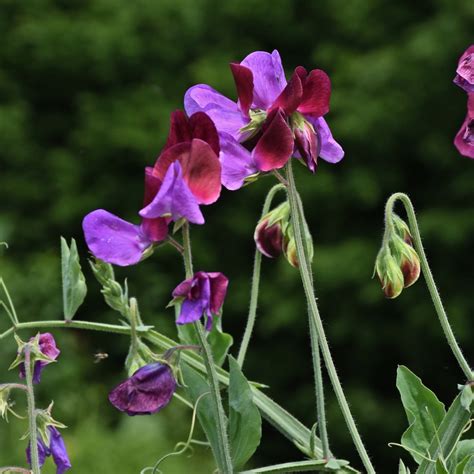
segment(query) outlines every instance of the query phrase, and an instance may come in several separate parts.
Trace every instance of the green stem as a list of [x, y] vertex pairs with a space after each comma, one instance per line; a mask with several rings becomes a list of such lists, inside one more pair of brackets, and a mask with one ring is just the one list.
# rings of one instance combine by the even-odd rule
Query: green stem
[[[8, 336], [18, 330], [24, 329], [47, 328], [60, 328], [65, 327], [77, 329], [82, 329], [100, 331], [126, 335], [130, 335], [131, 331], [130, 327], [126, 326], [108, 324], [85, 321], [77, 320], [68, 321], [62, 320], [50, 320], [48, 321], [41, 321], [23, 322], [18, 324], [14, 327], [12, 327], [0, 335], [0, 340]], [[137, 326], [136, 331], [144, 334], [150, 330], [153, 326]]]
[[34, 361], [31, 360], [31, 348], [29, 344], [26, 344], [24, 348], [24, 355], [25, 359], [24, 361], [26, 380], [27, 390], [28, 410], [29, 432], [31, 467], [34, 474], [40, 474], [41, 470], [40, 469], [39, 457], [37, 441], [37, 427], [36, 420], [35, 401], [33, 383], [33, 367]]
[[[232, 474], [233, 470], [227, 431], [227, 423], [222, 401], [216, 369], [211, 349], [208, 343], [206, 335], [200, 321], [196, 321], [194, 325], [202, 350], [203, 359], [209, 381], [211, 392], [211, 397], [214, 407], [217, 423], [217, 432], [219, 440], [220, 459], [218, 461], [223, 474]], [[193, 274], [192, 255], [190, 235], [188, 221], [183, 226], [183, 244], [184, 250], [183, 255], [186, 278], [192, 278]]]
[[14, 472], [27, 474], [31, 474], [31, 471], [28, 469], [23, 468], [19, 467], [13, 467], [15, 466], [7, 467], [0, 467], [0, 473], [9, 473]]
[[306, 258], [302, 234], [303, 223], [300, 221], [299, 214], [298, 196], [293, 175], [291, 159], [287, 163], [288, 194], [292, 219], [293, 220], [294, 230], [300, 273], [309, 308], [309, 314], [313, 321], [318, 337], [324, 361], [340, 407], [346, 423], [356, 448], [368, 474], [374, 474], [375, 470], [371, 462], [356, 426], [338, 376], [334, 362], [332, 358], [322, 322], [316, 302], [309, 263]]
[[469, 364], [465, 358], [458, 343], [457, 342], [449, 321], [438, 291], [424, 250], [420, 233], [413, 205], [409, 197], [403, 193], [394, 193], [388, 200], [386, 204], [385, 211], [386, 226], [392, 225], [392, 215], [394, 206], [397, 200], [401, 201], [407, 214], [411, 233], [413, 238], [415, 249], [419, 256], [422, 270], [430, 295], [443, 330], [448, 343], [460, 367], [464, 373], [468, 381], [473, 380], [473, 373]]
[[[238, 354], [237, 361], [241, 369], [243, 366], [248, 348], [255, 324], [257, 311], [260, 279], [262, 256], [261, 252], [256, 248], [255, 254], [252, 280], [249, 311], [246, 326]], [[277, 192], [286, 188], [283, 184], [277, 184], [271, 188], [266, 197], [262, 211], [261, 218], [262, 218], [269, 212], [272, 201]]]

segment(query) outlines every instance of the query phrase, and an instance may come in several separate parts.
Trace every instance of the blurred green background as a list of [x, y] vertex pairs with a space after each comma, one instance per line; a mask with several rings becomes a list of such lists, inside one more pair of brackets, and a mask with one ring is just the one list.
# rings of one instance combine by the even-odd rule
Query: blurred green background
[[[333, 82], [332, 109], [326, 118], [347, 156], [338, 166], [321, 161], [315, 176], [298, 166], [297, 177], [315, 243], [314, 267], [319, 303], [338, 369], [363, 437], [380, 472], [395, 472], [398, 456], [408, 456], [386, 443], [399, 440], [407, 423], [395, 387], [396, 364], [406, 364], [448, 404], [464, 379], [445, 343], [423, 280], [393, 301], [385, 300], [371, 272], [382, 234], [384, 200], [394, 191], [407, 191], [413, 198], [432, 267], [456, 332], [469, 360], [474, 361], [473, 334], [474, 163], [459, 156], [451, 143], [465, 116], [466, 94], [451, 83], [459, 56], [474, 39], [474, 3], [470, 0], [377, 1], [373, 0], [276, 0], [272, 2], [200, 0], [0, 0], [0, 239], [11, 245], [0, 257], [0, 275], [6, 279], [22, 321], [61, 318], [59, 235], [77, 238], [90, 290], [77, 318], [114, 323], [116, 316], [104, 304], [87, 265], [80, 220], [89, 211], [101, 207], [133, 221], [142, 201], [143, 166], [152, 164], [166, 138], [169, 112], [181, 106], [186, 88], [202, 81], [235, 98], [234, 86], [228, 65], [255, 50], [279, 49], [288, 74], [299, 64], [326, 69]], [[64, 432], [75, 473], [138, 473], [187, 436], [191, 412], [176, 401], [155, 417], [127, 418], [108, 405], [107, 392], [124, 377], [123, 366], [128, 340], [122, 336], [55, 330], [62, 352], [59, 363], [47, 369], [37, 391], [40, 406], [55, 400], [55, 416], [70, 427]], [[269, 384], [269, 394], [310, 426], [315, 421], [311, 366], [304, 298], [297, 271], [282, 260], [264, 262], [259, 318], [246, 364], [247, 377]], [[224, 272], [231, 280], [223, 324], [239, 343], [246, 317], [254, 247], [252, 235], [270, 180], [264, 179], [237, 192], [224, 192], [218, 204], [205, 208], [206, 226], [193, 228], [195, 264], [199, 269]], [[173, 336], [173, 310], [165, 310], [172, 289], [182, 278], [181, 261], [171, 248], [162, 248], [150, 259], [133, 268], [118, 271], [119, 278], [128, 278], [131, 294], [138, 297], [145, 321]], [[299, 453], [269, 425], [265, 425], [263, 443], [253, 461], [253, 466], [300, 459]], [[360, 466], [328, 382], [327, 393], [330, 435], [334, 452]], [[15, 420], [7, 425], [0, 419], [0, 464], [24, 464], [24, 442], [17, 442], [27, 423]], [[192, 457], [166, 461], [164, 473], [213, 472], [209, 452], [200, 447]], [[0, 381], [16, 380], [16, 373], [6, 370], [16, 353], [13, 338], [0, 344]], [[96, 351], [108, 352], [109, 359], [94, 365]], [[1, 313], [0, 330], [8, 328], [7, 318]], [[48, 461], [45, 473], [55, 472]]]

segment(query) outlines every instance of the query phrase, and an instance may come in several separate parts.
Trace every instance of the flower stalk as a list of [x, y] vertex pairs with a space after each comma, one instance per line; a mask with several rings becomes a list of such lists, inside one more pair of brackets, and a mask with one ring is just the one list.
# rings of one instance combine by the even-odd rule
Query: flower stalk
[[396, 193], [391, 195], [386, 204], [385, 209], [385, 221], [386, 229], [393, 225], [393, 210], [397, 201], [400, 201], [403, 205], [407, 214], [409, 225], [413, 238], [415, 249], [420, 259], [421, 268], [434, 306], [447, 341], [460, 367], [464, 373], [468, 381], [473, 380], [473, 372], [469, 364], [465, 358], [455, 336], [450, 324], [439, 293], [424, 250], [418, 224], [413, 205], [408, 195], [401, 193]]
[[[220, 453], [218, 461], [223, 474], [232, 474], [233, 470], [228, 439], [226, 418], [219, 387], [219, 382], [211, 349], [209, 345], [202, 325], [200, 321], [196, 321], [194, 325], [202, 350], [202, 355], [208, 378], [211, 391], [211, 396], [218, 425], [217, 430], [219, 438], [219, 445]], [[192, 278], [193, 274], [192, 255], [190, 235], [188, 221], [183, 226], [182, 230], [183, 236], [183, 244], [184, 250], [183, 255], [186, 278]]]
[[31, 346], [27, 343], [24, 348], [24, 352], [25, 362], [24, 360], [26, 378], [27, 392], [28, 410], [29, 432], [29, 438], [31, 457], [31, 467], [34, 474], [40, 474], [40, 468], [38, 448], [36, 415], [35, 402], [33, 383], [33, 368], [34, 362], [31, 358]]
[[[237, 359], [240, 369], [243, 366], [248, 348], [255, 324], [257, 312], [261, 270], [262, 254], [257, 248], [255, 254], [251, 289], [249, 311], [246, 326], [239, 351]], [[262, 218], [269, 212], [274, 196], [280, 191], [285, 189], [285, 185], [281, 183], [272, 187], [266, 196], [261, 214]]]
[[[311, 322], [310, 325], [314, 324], [314, 329], [317, 334], [323, 358], [340, 407], [355, 446], [368, 474], [375, 474], [375, 471], [357, 428], [339, 379], [334, 362], [332, 358], [322, 322], [317, 305], [314, 290], [309, 262], [307, 261], [302, 232], [303, 223], [301, 219], [297, 192], [293, 173], [291, 159], [287, 164], [288, 195], [295, 234], [296, 245], [298, 258], [300, 263], [299, 268], [302, 281], [307, 300]], [[312, 349], [314, 354], [315, 348]]]

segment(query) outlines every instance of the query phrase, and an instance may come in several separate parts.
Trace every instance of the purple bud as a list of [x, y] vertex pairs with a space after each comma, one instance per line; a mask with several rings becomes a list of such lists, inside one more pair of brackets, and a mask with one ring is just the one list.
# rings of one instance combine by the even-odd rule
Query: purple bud
[[[321, 141], [318, 133], [311, 123], [306, 120], [301, 116], [301, 118], [295, 122], [294, 132], [295, 140], [295, 145], [298, 152], [310, 171], [314, 173], [316, 171], [317, 159], [321, 149]], [[299, 113], [295, 113], [296, 116]]]
[[456, 70], [456, 75], [454, 79], [454, 83], [469, 93], [474, 92], [474, 45], [471, 45], [463, 54], [458, 62], [458, 66]]
[[254, 237], [255, 242], [258, 249], [262, 254], [270, 258], [276, 258], [282, 253], [283, 239], [283, 234], [280, 220], [273, 225], [269, 225], [269, 218], [260, 221], [255, 230]]
[[130, 416], [151, 414], [159, 411], [167, 405], [170, 401], [176, 388], [176, 381], [169, 365], [156, 362], [142, 367], [134, 373], [131, 377], [127, 379], [110, 392], [109, 397], [109, 401], [119, 410], [125, 412]]
[[212, 317], [220, 312], [226, 295], [228, 284], [228, 278], [220, 272], [201, 272], [194, 273], [192, 278], [186, 280], [179, 284], [174, 290], [172, 294], [174, 298], [184, 298], [181, 308], [180, 314], [177, 320], [177, 324], [181, 325], [191, 323], [200, 319], [203, 315], [207, 316], [206, 330], [212, 329]]
[[[56, 360], [60, 353], [60, 351], [57, 347], [53, 335], [49, 333], [44, 333], [39, 335], [39, 351], [45, 356], [52, 360]], [[35, 362], [33, 376], [33, 382], [36, 384], [40, 382], [41, 377], [41, 373], [44, 367], [52, 362], [43, 360], [39, 360]], [[25, 378], [25, 368], [24, 363], [21, 363], [19, 367], [20, 373], [20, 378]], [[35, 337], [32, 337], [29, 342], [35, 342]]]

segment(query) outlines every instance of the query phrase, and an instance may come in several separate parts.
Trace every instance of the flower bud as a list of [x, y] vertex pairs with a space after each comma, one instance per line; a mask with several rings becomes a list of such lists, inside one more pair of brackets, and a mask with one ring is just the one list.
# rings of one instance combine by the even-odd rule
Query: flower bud
[[400, 263], [400, 267], [402, 271], [404, 278], [404, 287], [406, 288], [414, 284], [418, 279], [420, 275], [420, 261], [418, 255], [414, 249], [411, 245], [406, 244], [402, 250], [402, 254]]
[[412, 236], [409, 228], [405, 221], [395, 214], [392, 215], [392, 220], [395, 230], [396, 233], [408, 244], [412, 246]]
[[0, 417], [4, 419], [8, 422], [8, 413], [10, 410], [10, 404], [9, 400], [10, 392], [10, 388], [6, 387], [2, 388], [0, 388]]
[[254, 233], [254, 239], [258, 250], [264, 255], [270, 258], [276, 258], [284, 251], [284, 228], [287, 226], [289, 218], [289, 203], [285, 201], [262, 217], [257, 226]]
[[388, 248], [382, 248], [377, 256], [375, 267], [375, 271], [381, 283], [384, 293], [387, 298], [393, 299], [400, 295], [404, 287], [404, 275], [397, 261], [392, 255]]
[[[296, 239], [295, 239], [293, 226], [292, 226], [291, 222], [285, 227], [284, 252], [285, 256], [287, 260], [293, 267], [298, 268], [299, 266], [299, 261], [297, 253]], [[309, 229], [305, 221], [303, 227], [303, 243], [306, 247], [308, 259], [310, 265], [313, 259], [314, 253], [312, 238], [311, 234], [309, 233]]]
[[296, 148], [301, 157], [311, 172], [315, 172], [317, 164], [317, 160], [320, 150], [320, 138], [317, 132], [311, 123], [304, 118], [302, 114], [296, 112], [292, 115], [291, 120], [295, 141]]

